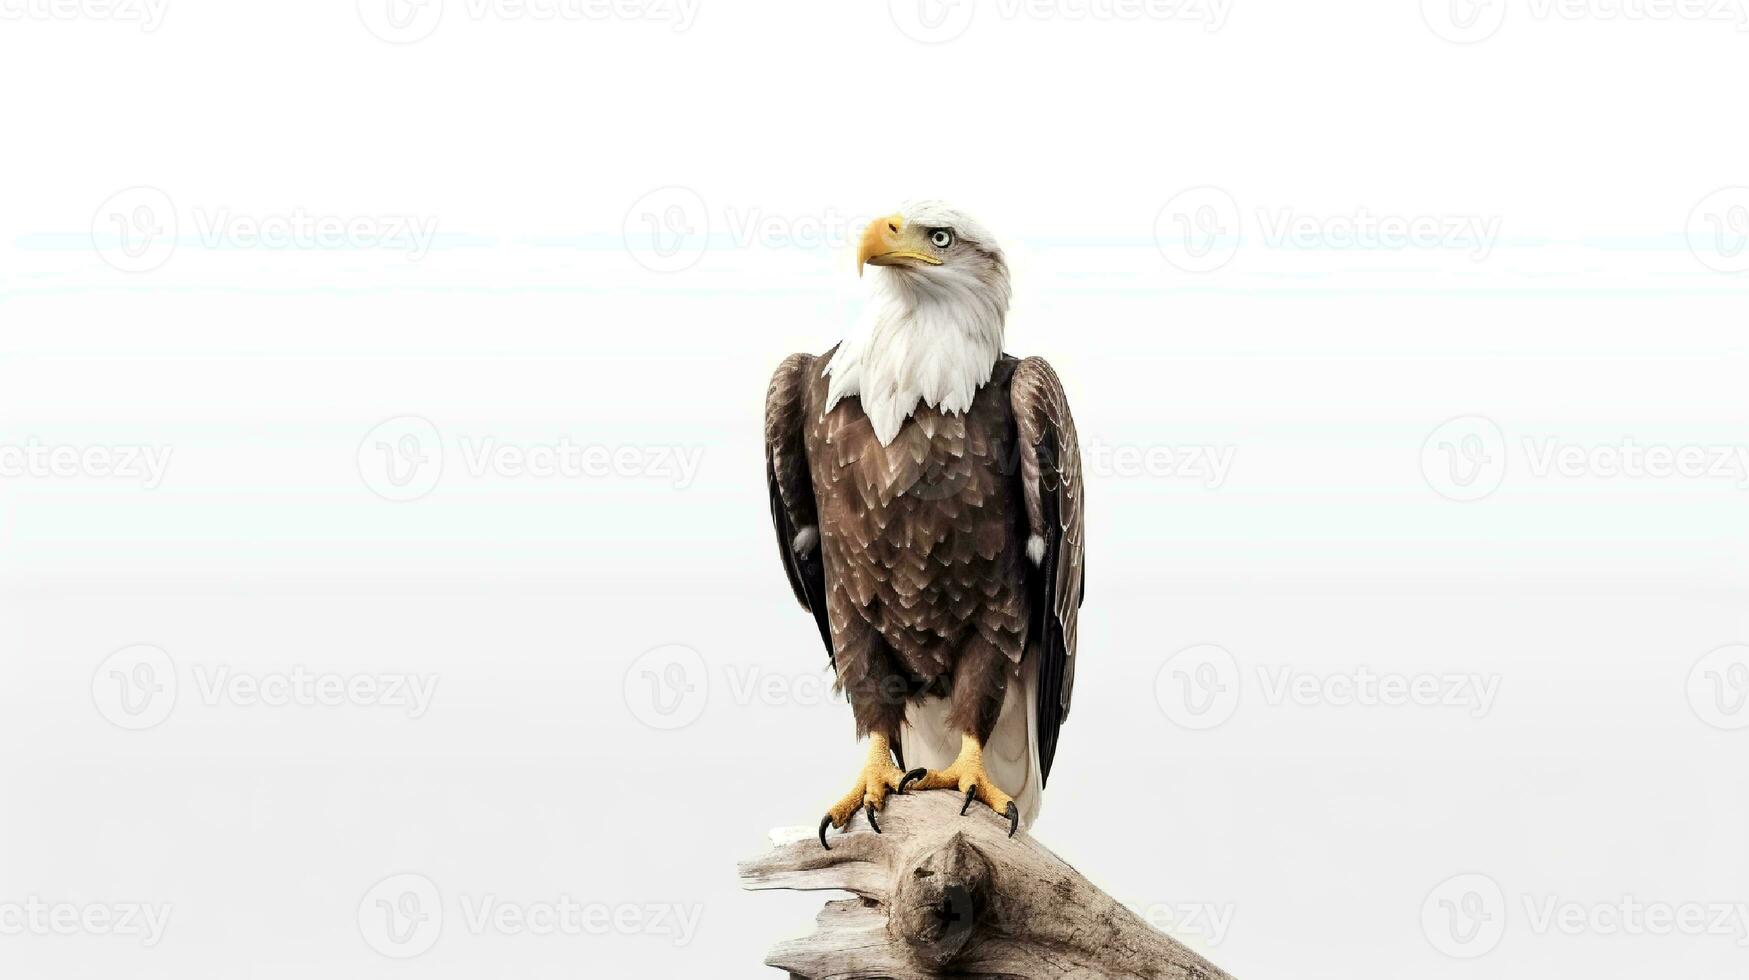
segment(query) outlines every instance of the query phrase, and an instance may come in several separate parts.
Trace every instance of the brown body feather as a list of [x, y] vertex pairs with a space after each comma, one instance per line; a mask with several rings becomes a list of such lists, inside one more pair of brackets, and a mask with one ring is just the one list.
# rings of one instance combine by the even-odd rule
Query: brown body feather
[[[896, 738], [908, 702], [930, 695], [950, 697], [949, 724], [984, 741], [995, 725], [1006, 689], [1026, 656], [1040, 657], [1039, 745], [1044, 772], [1048, 774], [1058, 726], [1068, 711], [1076, 617], [1082, 590], [1082, 509], [1078, 447], [1059, 381], [1043, 360], [1001, 357], [967, 412], [947, 414], [920, 404], [889, 445], [882, 446], [855, 396], [826, 409], [828, 384], [821, 371], [826, 356], [791, 355], [774, 375], [766, 403], [767, 470], [780, 549], [797, 600], [815, 614], [861, 735], [873, 731]], [[1037, 534], [1045, 541], [1044, 561], [1036, 568], [1025, 556], [1028, 536]], [[818, 543], [797, 552], [796, 537], [809, 525], [818, 526]]]

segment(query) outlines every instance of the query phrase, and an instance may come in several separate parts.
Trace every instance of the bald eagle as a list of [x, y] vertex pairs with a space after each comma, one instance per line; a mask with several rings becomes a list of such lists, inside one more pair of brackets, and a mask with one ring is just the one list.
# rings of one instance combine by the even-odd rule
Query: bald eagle
[[870, 224], [860, 240], [856, 268], [872, 267], [873, 302], [841, 343], [821, 355], [795, 354], [781, 362], [767, 392], [765, 423], [767, 478], [779, 551], [796, 599], [813, 617], [869, 755], [850, 791], [829, 808], [819, 827], [820, 842], [864, 808], [874, 830], [889, 791], [952, 789], [984, 804], [1008, 819], [1010, 833], [1035, 819], [1070, 702], [1083, 574], [1083, 495], [1079, 449], [1067, 399], [1055, 371], [1041, 358], [1018, 359], [1001, 352], [1011, 284], [1003, 252], [989, 233], [968, 216], [937, 202], [916, 202]]

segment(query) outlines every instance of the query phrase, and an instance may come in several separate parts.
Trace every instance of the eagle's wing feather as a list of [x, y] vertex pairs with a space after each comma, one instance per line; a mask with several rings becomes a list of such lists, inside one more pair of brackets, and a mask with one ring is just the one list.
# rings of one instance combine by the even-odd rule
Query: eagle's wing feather
[[1028, 588], [1033, 618], [1028, 651], [1039, 658], [1037, 716], [1041, 785], [1048, 781], [1061, 724], [1068, 717], [1074, 676], [1078, 611], [1084, 591], [1084, 501], [1081, 463], [1075, 427], [1060, 379], [1045, 360], [1033, 357], [1020, 362], [1011, 380], [1010, 397], [1020, 443], [1018, 476], [1030, 534], [1043, 539], [1043, 559], [1028, 571]]
[[[830, 661], [834, 652], [828, 618], [823, 565], [814, 490], [804, 444], [806, 417], [805, 396], [816, 358], [799, 352], [785, 359], [774, 374], [767, 394], [765, 419], [766, 469], [772, 518], [781, 559], [798, 603], [814, 615]], [[794, 545], [803, 528], [816, 527], [813, 541], [799, 555]]]

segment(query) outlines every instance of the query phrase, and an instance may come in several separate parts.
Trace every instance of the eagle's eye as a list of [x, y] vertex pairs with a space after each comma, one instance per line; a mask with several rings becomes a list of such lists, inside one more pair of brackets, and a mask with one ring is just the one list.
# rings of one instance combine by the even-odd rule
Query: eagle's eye
[[954, 238], [952, 231], [948, 229], [943, 228], [934, 230], [929, 237], [931, 242], [937, 249], [945, 249], [949, 247], [953, 244]]

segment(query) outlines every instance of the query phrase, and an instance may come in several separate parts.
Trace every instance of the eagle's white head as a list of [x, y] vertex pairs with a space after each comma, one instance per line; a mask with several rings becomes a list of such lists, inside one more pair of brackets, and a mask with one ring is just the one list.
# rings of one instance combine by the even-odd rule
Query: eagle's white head
[[922, 404], [950, 413], [967, 411], [978, 388], [988, 382], [1002, 346], [1005, 317], [1010, 297], [1009, 275], [1002, 251], [989, 232], [968, 216], [934, 200], [906, 203], [898, 213], [872, 221], [862, 236], [857, 255], [858, 271], [873, 265], [871, 302], [824, 369], [830, 379], [827, 411], [846, 396], [857, 395], [882, 445], [890, 444], [908, 417]]

